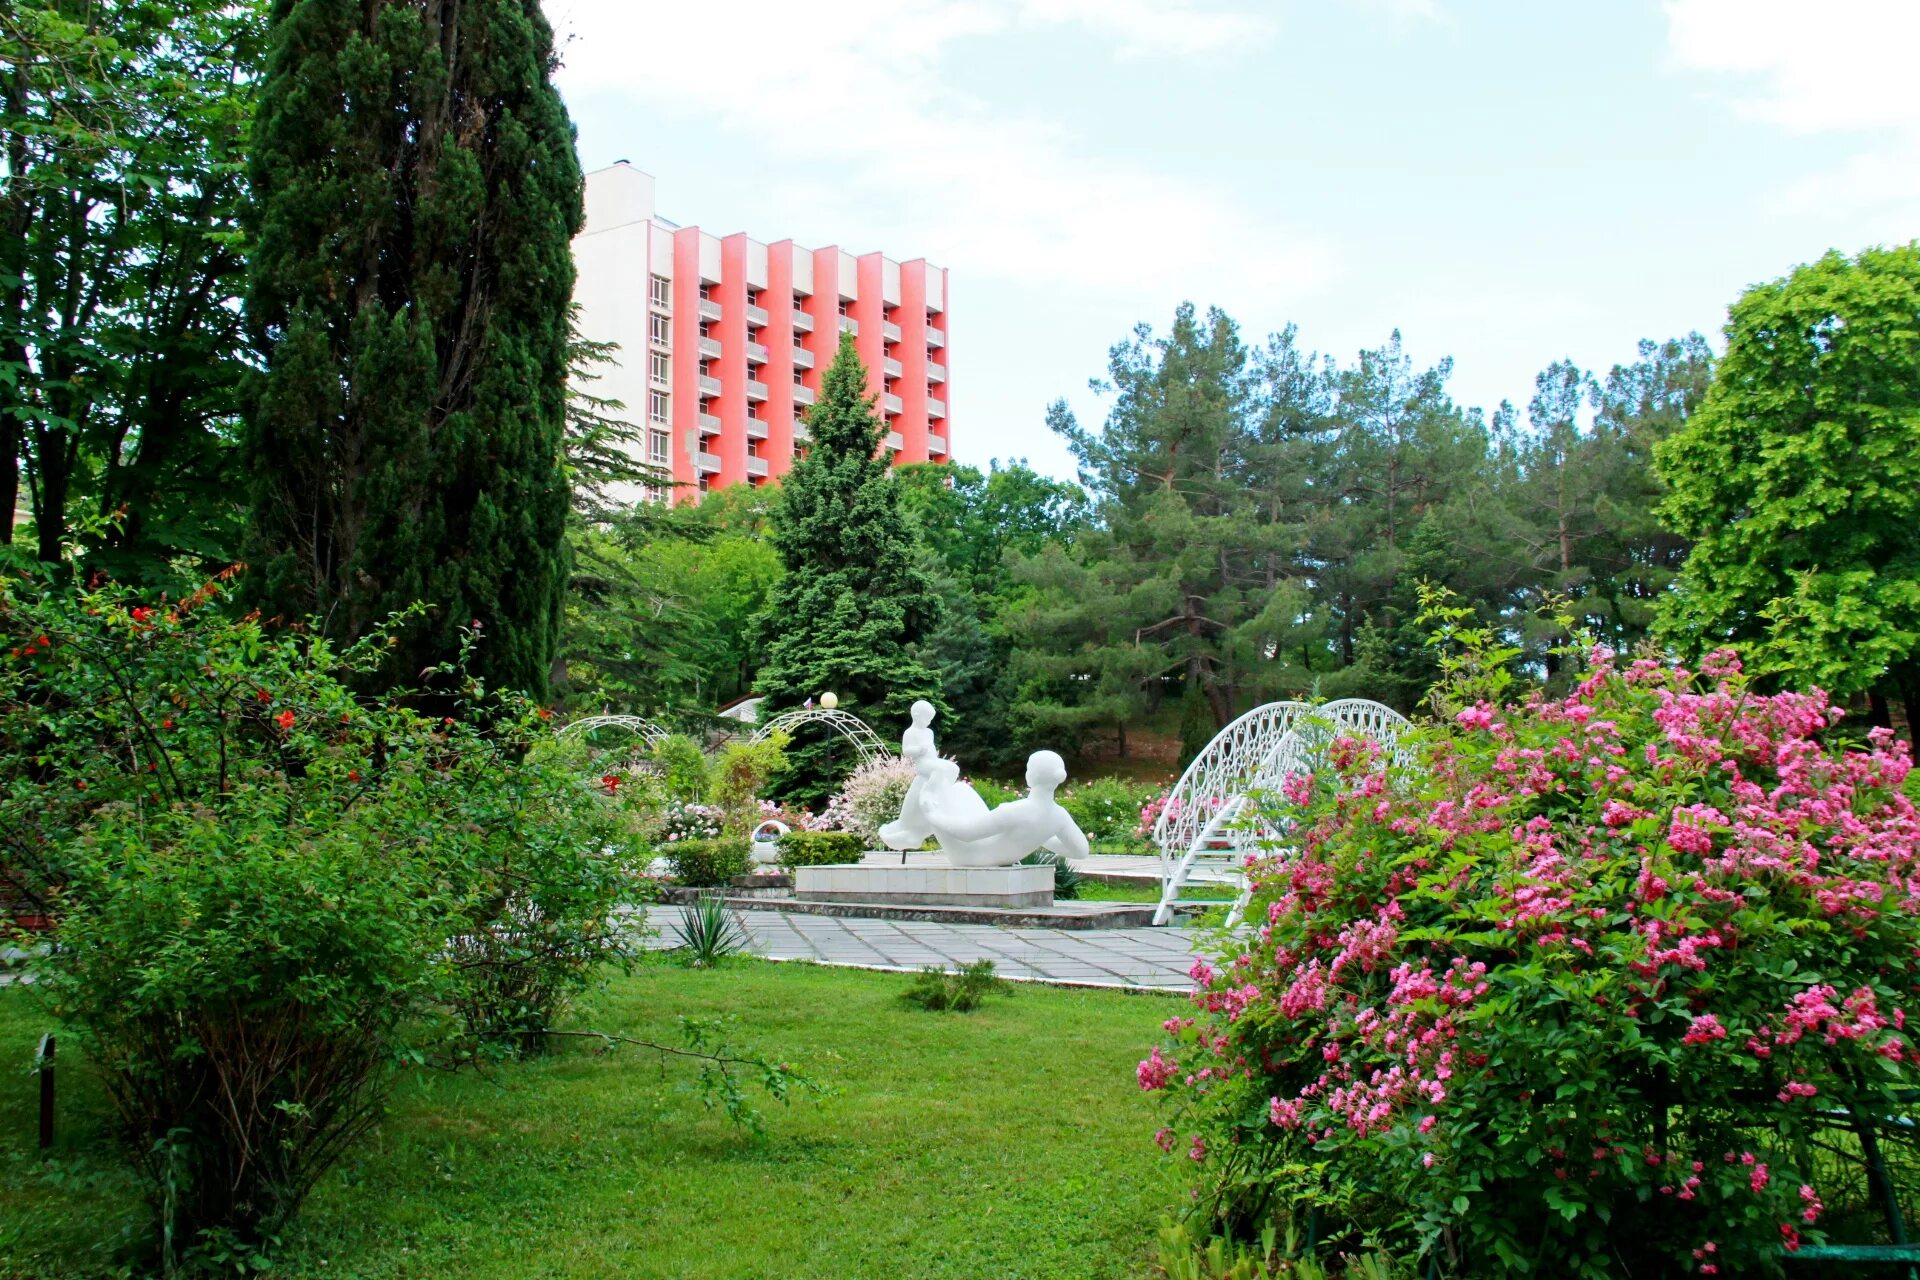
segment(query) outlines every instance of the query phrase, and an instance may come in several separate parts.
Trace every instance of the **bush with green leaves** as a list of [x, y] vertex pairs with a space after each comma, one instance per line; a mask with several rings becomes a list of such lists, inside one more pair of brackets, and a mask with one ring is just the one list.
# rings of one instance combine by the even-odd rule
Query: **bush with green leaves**
[[1145, 843], [1138, 834], [1141, 810], [1159, 791], [1155, 785], [1114, 777], [1104, 777], [1074, 784], [1060, 790], [1058, 802], [1074, 819], [1091, 844], [1108, 847], [1145, 848]]
[[388, 630], [337, 653], [323, 640], [223, 614], [219, 582], [177, 602], [0, 580], [0, 808], [0, 863], [13, 891], [55, 922], [39, 990], [106, 1077], [134, 1160], [152, 1180], [164, 1237], [186, 1250], [204, 1238], [257, 1239], [283, 1221], [374, 1113], [404, 1033], [446, 1030], [432, 1049], [459, 1054], [525, 1047], [622, 947], [611, 917], [634, 871], [630, 848], [572, 772], [541, 765], [536, 744], [547, 736], [538, 711], [517, 698], [496, 696], [454, 670], [432, 671], [434, 718], [413, 710], [418, 695], [356, 693], [383, 658]]
[[1267, 818], [1291, 835], [1252, 867], [1251, 928], [1225, 937], [1194, 968], [1193, 1016], [1176, 1016], [1136, 1074], [1142, 1089], [1166, 1091], [1174, 1111], [1159, 1140], [1195, 1162], [1202, 1217], [1246, 1235], [1276, 1214], [1318, 1214], [1324, 1236], [1361, 1235], [1459, 1276], [1773, 1274], [1800, 1244], [1876, 1228], [1859, 1154], [1883, 1118], [1910, 1114], [1920, 1058], [1905, 1022], [1920, 992], [1920, 814], [1903, 792], [1911, 750], [1878, 728], [1860, 745], [1835, 732], [1843, 711], [1820, 692], [1761, 694], [1728, 652], [1709, 655], [1698, 672], [1596, 648], [1565, 697], [1508, 695], [1512, 651], [1461, 625], [1466, 611], [1431, 605], [1449, 643], [1437, 704], [1447, 719], [1388, 750], [1350, 737], [1333, 739], [1322, 768], [1288, 779]]
[[734, 877], [747, 875], [752, 867], [749, 846], [743, 838], [726, 836], [675, 841], [661, 847], [675, 881], [683, 886], [701, 888], [727, 885]]
[[710, 968], [721, 959], [744, 950], [752, 941], [743, 923], [719, 892], [701, 892], [688, 906], [673, 927], [677, 953], [693, 968]]
[[983, 958], [970, 963], [951, 973], [936, 967], [926, 968], [901, 996], [906, 1002], [928, 1011], [970, 1012], [979, 1007], [989, 995], [1011, 993], [1011, 984], [996, 975], [994, 961]]
[[684, 734], [674, 733], [656, 742], [649, 751], [650, 762], [660, 781], [660, 789], [666, 800], [690, 803], [706, 802], [713, 788], [713, 763], [696, 740]]
[[780, 838], [777, 845], [780, 866], [789, 870], [811, 866], [859, 863], [865, 848], [858, 838], [846, 832], [830, 831], [792, 831]]

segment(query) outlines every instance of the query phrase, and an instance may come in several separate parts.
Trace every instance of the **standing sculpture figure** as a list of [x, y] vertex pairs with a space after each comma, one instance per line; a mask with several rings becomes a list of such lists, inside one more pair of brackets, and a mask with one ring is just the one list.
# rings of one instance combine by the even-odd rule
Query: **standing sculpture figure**
[[881, 828], [879, 834], [883, 843], [889, 848], [901, 850], [904, 865], [907, 851], [919, 848], [933, 833], [925, 818], [923, 803], [927, 774], [923, 763], [938, 759], [934, 735], [930, 726], [936, 714], [934, 706], [926, 700], [916, 700], [910, 707], [910, 725], [903, 735], [900, 754], [903, 759], [915, 767], [915, 776], [903, 801], [899, 818]]

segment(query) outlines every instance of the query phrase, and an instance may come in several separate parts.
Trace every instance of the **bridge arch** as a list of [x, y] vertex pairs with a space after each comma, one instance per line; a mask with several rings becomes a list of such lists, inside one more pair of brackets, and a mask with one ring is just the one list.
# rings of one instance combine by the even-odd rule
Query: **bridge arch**
[[813, 724], [823, 725], [849, 742], [859, 754], [862, 765], [891, 753], [886, 745], [866, 722], [846, 711], [815, 706], [788, 711], [757, 727], [751, 737], [754, 742], [764, 741], [778, 731], [791, 735], [798, 729]]
[[1411, 722], [1392, 709], [1372, 700], [1352, 698], [1317, 705], [1296, 701], [1277, 701], [1257, 707], [1225, 726], [1183, 771], [1155, 822], [1152, 835], [1161, 862], [1163, 891], [1153, 923], [1168, 924], [1187, 884], [1233, 884], [1241, 890], [1229, 920], [1237, 923], [1248, 896], [1244, 859], [1276, 834], [1257, 821], [1250, 808], [1258, 794], [1276, 790], [1288, 775], [1314, 770], [1327, 745], [1337, 736], [1366, 737], [1393, 749]]

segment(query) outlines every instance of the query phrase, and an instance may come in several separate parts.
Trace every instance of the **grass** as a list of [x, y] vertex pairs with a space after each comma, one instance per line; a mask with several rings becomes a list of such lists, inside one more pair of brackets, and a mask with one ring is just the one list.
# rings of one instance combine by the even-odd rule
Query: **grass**
[[[681, 1087], [686, 1075], [630, 1048], [602, 1057], [576, 1041], [545, 1059], [488, 1074], [404, 1073], [382, 1127], [318, 1188], [275, 1276], [411, 1280], [549, 1280], [626, 1277], [807, 1280], [1143, 1277], [1155, 1223], [1181, 1196], [1180, 1174], [1150, 1146], [1158, 1111], [1134, 1085], [1133, 1066], [1174, 1004], [1161, 997], [1026, 986], [965, 1016], [919, 1012], [899, 998], [913, 977], [734, 959], [706, 972], [656, 962], [614, 983], [585, 1024], [672, 1041], [678, 1014], [737, 1014], [737, 1039], [794, 1061], [835, 1091], [822, 1101], [767, 1108], [768, 1137], [754, 1145]], [[68, 1049], [60, 1056], [60, 1136], [51, 1162], [34, 1154], [35, 1079], [23, 1069], [46, 1020], [27, 992], [0, 988], [0, 1279], [75, 1280], [111, 1276], [145, 1221], [138, 1188], [108, 1140], [102, 1094]]]
[[[1084, 878], [1079, 889], [1079, 899], [1084, 901], [1156, 903], [1160, 900], [1161, 889], [1158, 881], [1123, 884], [1113, 883], [1099, 883]], [[1215, 900], [1230, 903], [1237, 895], [1237, 891], [1225, 884], [1189, 884], [1183, 892], [1185, 900]]]

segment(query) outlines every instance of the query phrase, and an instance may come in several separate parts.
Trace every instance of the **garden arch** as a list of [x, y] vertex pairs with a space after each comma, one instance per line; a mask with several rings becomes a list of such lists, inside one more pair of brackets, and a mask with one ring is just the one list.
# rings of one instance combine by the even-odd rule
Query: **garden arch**
[[1344, 699], [1319, 705], [1283, 700], [1258, 706], [1224, 727], [1188, 766], [1168, 796], [1151, 834], [1161, 861], [1163, 888], [1153, 923], [1168, 924], [1188, 884], [1231, 884], [1241, 891], [1229, 915], [1229, 923], [1238, 923], [1250, 892], [1244, 869], [1245, 858], [1279, 834], [1258, 818], [1253, 802], [1263, 792], [1276, 791], [1288, 775], [1312, 770], [1328, 743], [1336, 736], [1366, 737], [1393, 749], [1410, 722], [1389, 707], [1367, 699]]
[[799, 728], [813, 724], [822, 724], [848, 741], [859, 754], [862, 765], [891, 753], [885, 744], [866, 722], [846, 711], [815, 706], [789, 711], [756, 728], [751, 740], [755, 742], [765, 741], [774, 734], [783, 732], [791, 736]]
[[560, 728], [556, 736], [563, 738], [573, 734], [584, 734], [605, 728], [625, 729], [639, 737], [651, 748], [669, 736], [669, 731], [656, 723], [640, 716], [621, 714], [606, 714], [586, 717], [571, 721]]

